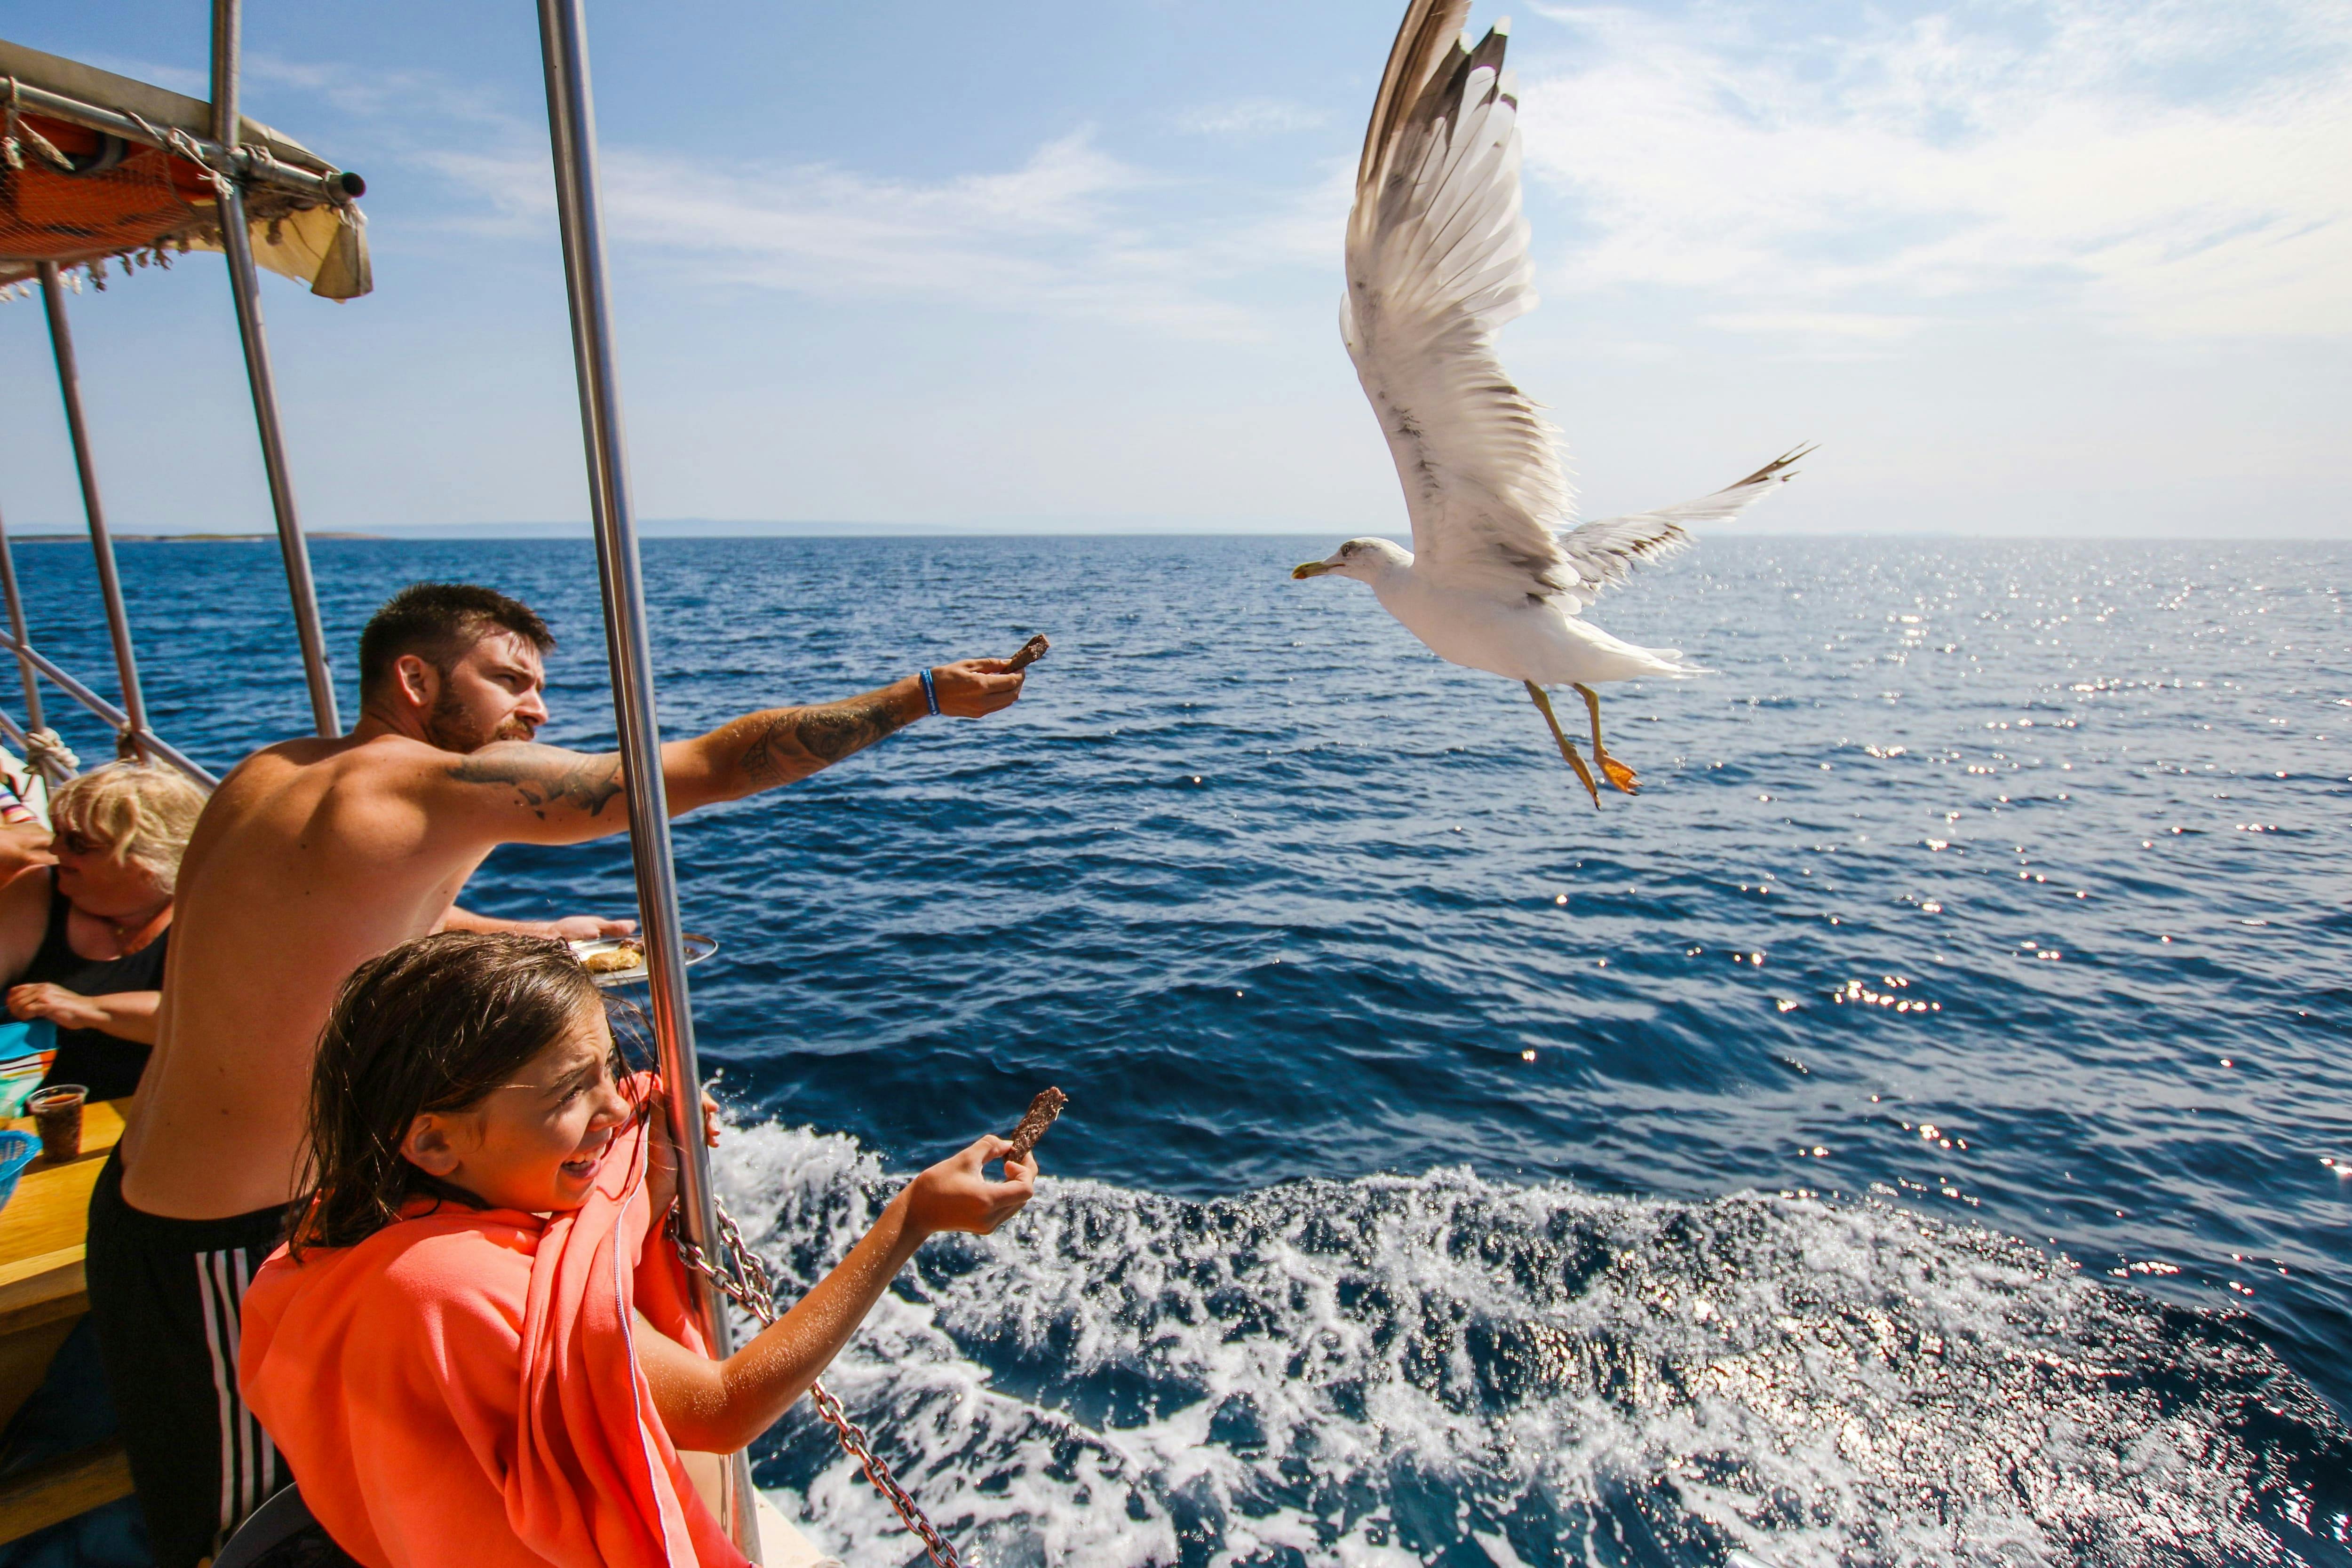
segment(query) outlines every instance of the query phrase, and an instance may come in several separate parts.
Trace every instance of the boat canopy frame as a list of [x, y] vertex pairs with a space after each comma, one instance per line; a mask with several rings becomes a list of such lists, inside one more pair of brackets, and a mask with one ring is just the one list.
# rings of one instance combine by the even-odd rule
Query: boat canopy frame
[[[612, 330], [592, 85], [585, 37], [584, 0], [538, 0], [552, 159], [611, 681], [624, 773], [640, 926], [650, 983], [649, 1015], [667, 1093], [664, 1108], [672, 1146], [680, 1153], [676, 1221], [686, 1240], [711, 1258], [723, 1255], [699, 1101], [700, 1077], [683, 945], [641, 561]], [[738, 1450], [728, 1460], [724, 1521], [738, 1550], [754, 1564], [764, 1561], [754, 1486], [747, 1451]], [[689, 1270], [690, 1304], [711, 1355], [723, 1360], [733, 1349], [732, 1324], [709, 1278]]]
[[[614, 359], [583, 0], [538, 0], [541, 52], [615, 724], [624, 764], [636, 894], [652, 997], [648, 1012], [665, 1080], [671, 1140], [681, 1155], [677, 1222], [684, 1239], [708, 1256], [722, 1255], [708, 1153], [700, 1130], [698, 1065], [679, 917], [644, 587]], [[315, 726], [323, 737], [342, 734], [277, 404], [245, 198], [256, 190], [330, 204], [353, 226], [363, 182], [239, 115], [240, 0], [212, 0], [212, 100], [199, 129], [183, 107], [170, 125], [131, 105], [112, 107], [5, 77], [9, 62], [33, 53], [0, 44], [0, 99], [13, 92], [22, 110], [173, 152], [211, 171], [219, 194], [222, 241]], [[79, 764], [44, 721], [41, 679], [116, 728], [119, 752], [172, 765], [207, 789], [218, 781], [208, 770], [154, 734], [149, 724], [80, 398], [60, 265], [42, 259], [37, 265], [123, 699], [111, 704], [31, 644], [5, 525], [0, 525], [0, 591], [9, 620], [0, 643], [16, 657], [26, 691], [25, 724], [0, 711], [0, 732], [25, 747], [28, 762], [54, 783], [71, 777]], [[763, 1555], [749, 1457], [738, 1452], [729, 1463], [725, 1523], [739, 1550], [755, 1564]], [[714, 1355], [731, 1348], [731, 1323], [708, 1280], [690, 1271], [693, 1313]], [[39, 57], [80, 80], [119, 84], [124, 96], [177, 97], [49, 56]]]

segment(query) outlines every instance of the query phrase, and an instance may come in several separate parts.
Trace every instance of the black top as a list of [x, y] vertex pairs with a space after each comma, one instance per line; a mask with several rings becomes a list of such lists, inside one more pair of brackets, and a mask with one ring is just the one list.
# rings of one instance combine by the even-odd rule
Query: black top
[[[13, 984], [48, 982], [86, 996], [160, 989], [170, 932], [168, 928], [138, 952], [114, 959], [87, 959], [71, 950], [68, 931], [70, 901], [56, 893], [52, 871], [48, 922], [41, 946]], [[152, 1047], [99, 1030], [58, 1029], [58, 1052], [42, 1084], [65, 1083], [86, 1085], [91, 1101], [126, 1097], [135, 1090]]]

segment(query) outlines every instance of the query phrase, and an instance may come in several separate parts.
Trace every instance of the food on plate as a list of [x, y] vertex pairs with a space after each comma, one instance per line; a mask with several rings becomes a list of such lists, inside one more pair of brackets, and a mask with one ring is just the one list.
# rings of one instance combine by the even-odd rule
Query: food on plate
[[589, 954], [583, 960], [584, 967], [592, 974], [614, 974], [639, 968], [646, 965], [645, 950], [640, 944], [629, 942]]

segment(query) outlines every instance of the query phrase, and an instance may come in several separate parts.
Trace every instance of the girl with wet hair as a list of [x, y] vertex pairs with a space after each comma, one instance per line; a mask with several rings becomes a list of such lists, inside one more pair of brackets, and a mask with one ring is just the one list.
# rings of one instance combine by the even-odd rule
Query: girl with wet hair
[[245, 1297], [239, 1367], [245, 1398], [299, 1476], [305, 1501], [335, 1544], [369, 1566], [742, 1564], [715, 1509], [720, 1455], [749, 1446], [817, 1378], [922, 1240], [941, 1230], [989, 1234], [1034, 1192], [1034, 1160], [1014, 1162], [1001, 1183], [981, 1172], [1011, 1145], [987, 1136], [908, 1182], [845, 1260], [775, 1323], [723, 1362], [711, 1360], [688, 1312], [687, 1278], [661, 1223], [675, 1199], [675, 1164], [652, 1075], [625, 1071], [603, 996], [562, 942], [506, 934], [448, 933], [413, 940], [362, 966], [343, 987], [323, 1034], [311, 1082], [308, 1174], [285, 1246], [266, 1263]]

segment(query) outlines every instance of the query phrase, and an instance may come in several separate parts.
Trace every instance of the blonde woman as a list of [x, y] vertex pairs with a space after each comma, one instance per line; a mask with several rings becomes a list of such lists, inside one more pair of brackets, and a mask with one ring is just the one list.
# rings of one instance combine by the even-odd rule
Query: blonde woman
[[86, 1085], [92, 1100], [125, 1097], [135, 1090], [152, 1045], [175, 883], [183, 852], [205, 800], [201, 791], [175, 771], [119, 761], [92, 769], [55, 790], [50, 802], [56, 865], [26, 871], [0, 888], [0, 968], [8, 1012], [18, 1019], [49, 1019], [58, 1030], [58, 1053], [45, 1082]]

